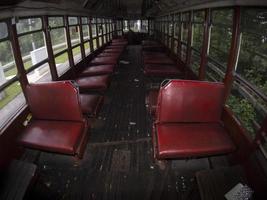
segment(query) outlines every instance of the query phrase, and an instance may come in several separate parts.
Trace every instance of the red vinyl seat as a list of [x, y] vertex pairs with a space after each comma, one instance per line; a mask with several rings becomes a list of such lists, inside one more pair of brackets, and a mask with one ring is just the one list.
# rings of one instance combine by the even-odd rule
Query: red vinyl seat
[[75, 79], [75, 81], [79, 87], [82, 92], [95, 91], [102, 92], [106, 90], [108, 88], [110, 80], [108, 75], [99, 75], [99, 76], [81, 77]]
[[97, 116], [102, 106], [104, 101], [104, 97], [100, 95], [92, 94], [80, 94], [80, 100], [82, 112], [90, 117], [94, 117]]
[[83, 70], [79, 75], [79, 77], [94, 76], [100, 75], [111, 74], [114, 72], [115, 65], [98, 65], [94, 66], [90, 66]]
[[223, 104], [224, 86], [220, 83], [203, 82], [199, 81], [171, 80], [164, 86], [160, 88], [157, 104], [156, 118], [157, 118], [154, 129], [155, 139], [153, 140], [157, 158], [161, 159], [174, 158], [197, 157], [229, 153], [235, 150], [235, 147], [232, 141], [223, 125], [221, 118]]
[[105, 53], [116, 53], [120, 54], [124, 51], [121, 49], [106, 49], [102, 51]]
[[146, 64], [156, 64], [167, 65], [165, 64], [169, 65], [173, 65], [176, 63], [173, 60], [167, 57], [157, 57], [151, 56], [153, 57], [144, 57], [143, 61], [145, 65]]
[[117, 58], [111, 57], [97, 57], [93, 59], [90, 63], [90, 64], [95, 65], [104, 65], [108, 64], [115, 65], [117, 64]]
[[109, 45], [111, 46], [108, 46], [104, 49], [116, 49], [123, 50], [124, 48], [124, 46], [119, 46]]
[[98, 53], [97, 57], [113, 57], [117, 59], [117, 61], [120, 56], [120, 53], [114, 52], [116, 53], [107, 53], [103, 52], [99, 54]]
[[178, 69], [176, 65], [163, 65], [149, 64], [145, 64], [144, 69], [144, 74], [147, 76], [154, 76], [161, 77], [176, 76], [181, 75], [181, 71]]
[[18, 142], [26, 147], [40, 150], [73, 155], [77, 155], [81, 158], [88, 136], [88, 124], [87, 120], [83, 118], [80, 102], [79, 91], [70, 81], [61, 81], [57, 82], [35, 84], [31, 84], [26, 87], [27, 101], [32, 115], [32, 119], [23, 132], [19, 135]]

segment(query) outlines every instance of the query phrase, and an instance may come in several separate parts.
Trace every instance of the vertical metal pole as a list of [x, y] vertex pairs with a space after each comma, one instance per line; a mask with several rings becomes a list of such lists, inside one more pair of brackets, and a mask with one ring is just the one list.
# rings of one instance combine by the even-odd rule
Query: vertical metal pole
[[75, 64], [74, 63], [73, 55], [72, 50], [71, 40], [70, 35], [70, 31], [69, 27], [68, 16], [65, 15], [64, 17], [65, 25], [66, 34], [67, 46], [67, 52], [68, 54], [70, 67], [73, 68]]
[[85, 53], [84, 42], [83, 35], [83, 31], [82, 26], [83, 28], [82, 22], [82, 18], [80, 17], [78, 17], [79, 29], [80, 44], [81, 52], [82, 59], [86, 58], [85, 57]]
[[228, 61], [226, 73], [224, 78], [225, 92], [224, 98], [224, 102], [226, 102], [231, 92], [232, 85], [234, 80], [234, 72], [237, 61], [238, 57], [237, 59], [239, 49], [240, 41], [240, 32], [241, 10], [239, 6], [237, 7], [235, 7], [234, 12], [233, 24], [232, 35], [231, 46]]
[[203, 37], [202, 49], [201, 54], [201, 58], [199, 72], [199, 80], [204, 80], [206, 75], [206, 69], [208, 57], [208, 53], [210, 37], [210, 28], [211, 30], [210, 21], [210, 16], [211, 12], [210, 9], [206, 9], [205, 12], [204, 30]]
[[55, 62], [55, 58], [54, 57], [52, 44], [51, 39], [50, 30], [48, 22], [48, 16], [44, 16], [43, 15], [42, 20], [44, 27], [44, 31], [46, 44], [48, 56], [48, 61], [51, 73], [52, 79], [54, 81], [56, 81], [58, 79], [58, 75]]
[[6, 21], [8, 22], [7, 23], [7, 24], [9, 32], [11, 43], [12, 48], [16, 65], [17, 67], [17, 75], [21, 85], [21, 86], [26, 98], [26, 86], [29, 84], [23, 62], [19, 44], [15, 21], [13, 21], [13, 19]]

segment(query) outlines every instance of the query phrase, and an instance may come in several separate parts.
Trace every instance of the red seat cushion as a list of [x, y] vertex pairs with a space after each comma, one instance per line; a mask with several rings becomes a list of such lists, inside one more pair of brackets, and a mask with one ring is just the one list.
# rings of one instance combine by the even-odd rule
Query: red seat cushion
[[96, 116], [99, 112], [103, 103], [104, 97], [100, 95], [88, 94], [80, 94], [80, 98], [81, 108], [83, 113], [88, 115], [91, 116]]
[[98, 57], [94, 58], [91, 62], [91, 64], [103, 65], [108, 64], [116, 65], [117, 63], [117, 58], [111, 57]]
[[220, 123], [168, 123], [164, 124], [157, 124], [156, 127], [157, 134], [156, 135], [157, 138], [158, 158], [179, 158], [199, 156], [204, 156], [220, 154], [232, 152], [235, 148], [235, 147], [224, 128]]
[[175, 64], [174, 61], [167, 57], [144, 57], [144, 64], [171, 64], [169, 65]]
[[119, 58], [120, 55], [121, 54], [116, 52], [112, 53], [107, 53], [103, 52], [99, 54], [98, 53], [97, 57], [113, 57], [117, 59]]
[[90, 66], [88, 67], [79, 74], [79, 76], [83, 76], [81, 77], [88, 76], [92, 76], [108, 74], [112, 74], [114, 70], [115, 65], [97, 65], [95, 66]]
[[115, 45], [111, 45], [109, 46], [108, 46], [104, 49], [116, 49], [123, 50], [124, 48], [124, 46], [115, 46], [117, 45], [113, 46]]
[[75, 80], [79, 87], [82, 91], [85, 90], [103, 91], [107, 89], [109, 84], [109, 76], [107, 75], [103, 75], [99, 76], [83, 77], [82, 77], [75, 79]]
[[106, 49], [102, 52], [107, 53], [117, 53], [121, 54], [123, 51], [124, 50], [118, 49]]
[[22, 133], [19, 137], [19, 142], [24, 145], [30, 148], [34, 148], [47, 151], [56, 152], [67, 154], [75, 154], [78, 146], [78, 141], [80, 140], [84, 130], [84, 123], [81, 122], [63, 121], [39, 120], [33, 120]]
[[145, 64], [144, 69], [144, 74], [148, 76], [156, 76], [160, 77], [173, 76], [181, 75], [181, 73], [177, 66], [173, 65], [161, 65], [149, 64]]
[[154, 117], [156, 112], [157, 102], [159, 91], [158, 89], [151, 89], [147, 95], [145, 100], [146, 102], [146, 106], [149, 113], [151, 115]]

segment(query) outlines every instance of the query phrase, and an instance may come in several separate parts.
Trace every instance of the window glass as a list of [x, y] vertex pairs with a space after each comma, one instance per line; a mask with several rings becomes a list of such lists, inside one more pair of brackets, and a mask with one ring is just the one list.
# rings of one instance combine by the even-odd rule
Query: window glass
[[178, 39], [179, 35], [180, 22], [179, 21], [179, 15], [176, 15], [175, 18], [176, 18], [174, 24], [174, 38]]
[[67, 52], [64, 53], [60, 55], [55, 58], [56, 66], [58, 75], [60, 76], [66, 72], [70, 67], [69, 60]]
[[103, 24], [102, 25], [103, 34], [106, 34], [106, 26], [107, 25]]
[[89, 55], [91, 51], [89, 42], [85, 42], [87, 43], [84, 43], [85, 52], [86, 56]]
[[83, 39], [86, 40], [90, 39], [89, 30], [89, 26], [87, 25], [83, 25], [82, 27], [83, 35]]
[[[17, 112], [22, 108], [22, 106], [26, 104], [26, 101], [24, 96], [19, 82], [17, 81], [7, 87], [2, 91], [0, 91], [0, 127], [2, 128], [8, 121], [12, 119]], [[1, 131], [0, 133], [1, 135]]]
[[24, 65], [25, 70], [26, 69], [48, 58], [47, 49], [45, 44], [43, 32], [36, 32], [36, 33], [24, 35], [20, 37], [19, 38], [19, 43], [23, 61]]
[[92, 24], [92, 37], [96, 37], [96, 24]]
[[173, 21], [171, 21], [173, 20], [169, 21], [169, 25], [168, 29], [169, 27], [168, 34], [170, 36], [172, 36], [173, 32], [172, 34], [173, 26]]
[[[9, 80], [13, 78], [17, 74], [17, 70], [13, 55], [13, 52], [11, 47], [11, 43], [8, 41], [2, 41], [4, 42], [0, 42], [0, 85], [2, 85]], [[1, 98], [1, 94], [0, 96]]]
[[129, 30], [129, 25], [128, 20], [124, 20], [123, 23], [123, 30], [124, 32], [128, 32]]
[[81, 53], [81, 49], [79, 45], [78, 47], [77, 47], [73, 49], [72, 50], [74, 61], [75, 65], [76, 64], [82, 59]]
[[54, 54], [55, 54], [67, 48], [67, 45], [65, 32], [65, 28], [60, 28], [56, 29], [52, 29], [50, 32], [52, 45], [53, 46], [53, 50]]
[[82, 24], [88, 24], [88, 22], [89, 22], [87, 17], [83, 17], [81, 18]]
[[42, 22], [41, 18], [30, 18], [26, 19], [20, 19], [16, 25], [17, 33], [19, 34], [32, 31], [41, 30], [42, 28]]
[[[260, 124], [262, 124], [263, 120], [267, 115], [267, 103], [258, 93], [267, 95], [267, 42], [266, 38], [267, 28], [267, 14], [266, 9], [242, 8], [241, 13], [241, 30], [242, 36], [238, 62], [237, 63], [235, 80], [232, 88], [231, 95], [229, 98], [227, 103], [241, 123], [246, 129], [252, 138], [254, 138]], [[251, 89], [252, 86], [255, 89]]]
[[103, 29], [101, 28], [103, 28], [101, 24], [98, 24], [98, 35], [101, 36], [102, 34]]
[[52, 80], [51, 74], [50, 71], [49, 65], [50, 64], [46, 63], [44, 64], [30, 72], [30, 73], [27, 74], [27, 78], [29, 82], [29, 83], [44, 82], [48, 82]]
[[142, 23], [141, 32], [147, 33], [148, 31], [148, 20], [142, 20]]
[[195, 72], [196, 76], [199, 72], [200, 62], [201, 61], [200, 57], [200, 53], [202, 48], [203, 38], [204, 26], [203, 26], [205, 18], [205, 12], [203, 11], [197, 11], [193, 13], [193, 27], [192, 25], [193, 31], [193, 35], [192, 46], [193, 46], [191, 59], [190, 64], [191, 69]]
[[4, 39], [4, 38], [8, 37], [8, 31], [7, 24], [4, 22], [0, 22], [0, 39]]
[[136, 32], [140, 32], [141, 30], [141, 20], [130, 20], [129, 23], [129, 27], [131, 31]]
[[240, 52], [236, 72], [258, 88], [262, 92], [267, 95], [267, 9], [243, 9], [241, 19], [241, 26], [242, 36]]
[[98, 38], [99, 46], [100, 48], [102, 45], [102, 37], [100, 37]]
[[93, 49], [96, 50], [97, 48], [97, 40], [95, 38], [93, 41]]
[[77, 25], [78, 23], [78, 18], [76, 17], [68, 17], [69, 26], [70, 25]]
[[49, 19], [49, 26], [52, 27], [57, 27], [64, 26], [64, 22], [63, 17], [51, 17], [47, 18]]
[[[232, 33], [232, 26], [233, 10], [231, 9], [221, 9], [219, 10], [214, 10], [212, 11], [211, 26], [211, 31], [209, 51], [209, 55], [207, 71], [207, 79], [213, 81], [222, 81], [224, 77], [226, 70], [229, 53], [231, 43]], [[223, 40], [222, 38], [223, 35]]]
[[73, 46], [80, 43], [79, 30], [78, 26], [71, 26], [73, 27], [69, 27], [70, 37], [71, 41], [71, 45]]

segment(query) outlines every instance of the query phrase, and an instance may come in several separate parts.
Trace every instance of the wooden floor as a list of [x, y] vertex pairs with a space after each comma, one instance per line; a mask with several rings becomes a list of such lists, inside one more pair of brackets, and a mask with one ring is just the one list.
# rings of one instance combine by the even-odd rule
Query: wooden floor
[[33, 162], [38, 165], [38, 177], [31, 189], [26, 195], [26, 199], [100, 199], [185, 199], [200, 199], [197, 184], [195, 178], [195, 172], [203, 169], [207, 169], [219, 167], [227, 165], [225, 157], [219, 157], [184, 160], [174, 160], [159, 164], [153, 159], [153, 155], [151, 142], [151, 122], [146, 112], [145, 105], [145, 97], [146, 91], [150, 84], [144, 78], [141, 67], [141, 46], [128, 46], [121, 60], [130, 61], [130, 64], [126, 65], [121, 64], [113, 78], [112, 84], [106, 94], [106, 98], [104, 106], [90, 133], [90, 140], [87, 146], [83, 160], [76, 160], [72, 157], [34, 151], [27, 151], [22, 159]]

